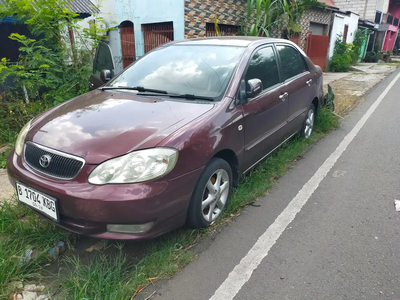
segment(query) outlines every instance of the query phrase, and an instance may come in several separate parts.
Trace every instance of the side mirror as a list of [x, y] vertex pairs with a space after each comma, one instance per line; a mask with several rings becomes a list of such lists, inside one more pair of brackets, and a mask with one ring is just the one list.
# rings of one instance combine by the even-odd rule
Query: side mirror
[[103, 70], [102, 70], [100, 74], [100, 79], [105, 83], [111, 80], [112, 78], [112, 72], [109, 70], [105, 70], [107, 69]]
[[247, 98], [253, 98], [257, 96], [261, 93], [263, 89], [263, 85], [261, 80], [256, 78], [255, 79], [251, 79], [247, 81], [246, 94]]

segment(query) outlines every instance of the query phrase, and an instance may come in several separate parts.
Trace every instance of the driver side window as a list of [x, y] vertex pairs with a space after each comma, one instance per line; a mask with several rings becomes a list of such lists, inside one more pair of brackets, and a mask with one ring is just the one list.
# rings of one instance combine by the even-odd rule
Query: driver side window
[[246, 82], [251, 79], [255, 79], [256, 78], [261, 80], [263, 85], [263, 90], [265, 90], [279, 83], [280, 83], [278, 68], [276, 57], [273, 48], [270, 46], [261, 49], [254, 53], [249, 65], [245, 78]]

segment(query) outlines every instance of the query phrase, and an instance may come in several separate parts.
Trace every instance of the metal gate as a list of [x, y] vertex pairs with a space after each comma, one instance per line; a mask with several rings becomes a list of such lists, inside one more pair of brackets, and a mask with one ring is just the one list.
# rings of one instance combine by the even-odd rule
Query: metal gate
[[329, 36], [315, 35], [314, 35], [310, 33], [307, 38], [305, 51], [308, 56], [314, 64], [319, 66], [321, 67], [324, 72], [325, 72], [328, 53], [329, 43]]
[[136, 58], [135, 53], [135, 45], [134, 28], [132, 27], [123, 27], [125, 28], [120, 28], [121, 44], [123, 66], [123, 68], [125, 68], [135, 61]]
[[144, 49], [146, 53], [159, 46], [174, 40], [174, 36], [173, 23], [171, 22], [165, 22], [163, 23], [158, 23], [148, 24], [142, 25], [142, 29], [144, 38]]

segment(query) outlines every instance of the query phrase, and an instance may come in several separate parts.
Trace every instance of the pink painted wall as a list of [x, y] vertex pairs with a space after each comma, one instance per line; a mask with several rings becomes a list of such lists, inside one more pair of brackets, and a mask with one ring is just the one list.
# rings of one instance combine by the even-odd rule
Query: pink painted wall
[[[385, 39], [383, 46], [382, 51], [387, 52], [385, 51], [393, 50], [396, 39], [398, 34], [399, 28], [398, 26], [390, 25], [389, 27], [389, 31], [387, 31]], [[399, 18], [400, 20], [400, 5], [396, 4], [391, 1], [390, 5], [389, 6], [389, 12], [393, 17], [394, 18]]]

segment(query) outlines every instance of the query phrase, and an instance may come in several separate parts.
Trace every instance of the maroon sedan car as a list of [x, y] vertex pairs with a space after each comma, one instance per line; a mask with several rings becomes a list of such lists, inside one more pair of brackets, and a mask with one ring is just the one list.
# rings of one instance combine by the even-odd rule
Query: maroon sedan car
[[8, 157], [8, 174], [17, 191], [19, 201], [25, 204], [62, 227], [77, 233], [94, 237], [112, 239], [138, 239], [154, 237], [186, 224], [195, 228], [205, 227], [217, 219], [228, 204], [233, 187], [238, 185], [239, 178], [291, 137], [299, 133], [306, 138], [310, 137], [322, 95], [322, 73], [296, 45], [286, 40], [262, 38], [236, 37], [221, 38], [217, 37], [173, 42], [155, 49], [109, 81], [112, 70], [102, 70], [101, 77], [107, 83], [100, 88], [66, 102], [36, 117], [22, 129], [15, 147]]

